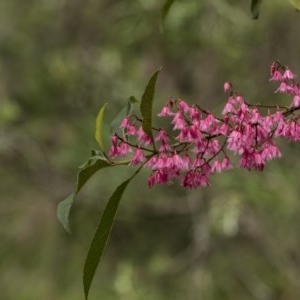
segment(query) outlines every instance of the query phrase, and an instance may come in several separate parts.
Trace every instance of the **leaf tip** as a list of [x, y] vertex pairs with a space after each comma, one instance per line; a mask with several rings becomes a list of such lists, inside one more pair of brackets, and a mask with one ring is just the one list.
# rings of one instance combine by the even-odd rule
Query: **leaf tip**
[[73, 194], [71, 194], [71, 195], [59, 203], [57, 207], [57, 212], [56, 214], [59, 221], [65, 230], [70, 234], [71, 234], [71, 232], [69, 224], [69, 216], [70, 210], [74, 200], [75, 195]]
[[105, 103], [100, 110], [98, 114], [96, 119], [95, 134], [95, 139], [99, 145], [102, 151], [104, 148], [102, 140], [102, 125], [104, 113], [105, 109], [107, 105], [107, 103]]

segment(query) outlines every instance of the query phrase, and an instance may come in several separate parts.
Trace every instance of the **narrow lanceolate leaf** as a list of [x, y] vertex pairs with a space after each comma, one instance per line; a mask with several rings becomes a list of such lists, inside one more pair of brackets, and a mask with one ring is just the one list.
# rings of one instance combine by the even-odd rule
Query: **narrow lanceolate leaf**
[[251, 0], [251, 9], [252, 19], [258, 19], [259, 17], [260, 11], [260, 7], [262, 3], [262, 0]]
[[157, 78], [159, 73], [162, 69], [160, 67], [151, 77], [147, 85], [141, 100], [140, 110], [143, 118], [142, 125], [144, 132], [153, 138], [152, 133], [152, 110], [155, 91], [155, 87]]
[[162, 22], [164, 22], [164, 21], [170, 10], [170, 9], [174, 3], [176, 1], [174, 0], [166, 0], [164, 3], [163, 7], [162, 8]]
[[106, 105], [108, 104], [106, 102], [103, 107], [100, 110], [96, 119], [95, 137], [95, 138], [99, 145], [101, 149], [101, 150], [105, 150], [104, 149], [102, 138], [102, 129], [103, 117]]
[[66, 231], [70, 233], [69, 220], [69, 216], [71, 208], [74, 202], [76, 196], [88, 180], [99, 170], [108, 167], [113, 166], [109, 162], [102, 158], [97, 156], [98, 157], [91, 158], [84, 164], [78, 173], [77, 179], [77, 183], [76, 187], [75, 192], [68, 197], [64, 200], [59, 203], [57, 210], [57, 217], [61, 224], [62, 224]]
[[85, 263], [83, 277], [83, 281], [85, 297], [87, 300], [92, 281], [107, 242], [112, 228], [115, 217], [119, 203], [125, 189], [134, 176], [120, 184], [110, 198], [104, 211], [89, 249], [87, 257]]

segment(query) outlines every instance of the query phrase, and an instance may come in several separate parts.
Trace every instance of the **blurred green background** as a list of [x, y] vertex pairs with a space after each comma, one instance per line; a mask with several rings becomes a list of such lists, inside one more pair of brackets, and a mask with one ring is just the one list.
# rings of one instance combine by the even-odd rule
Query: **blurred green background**
[[[276, 103], [288, 105], [292, 100], [274, 93], [276, 86], [268, 82], [270, 65], [276, 58], [300, 75], [300, 15], [285, 0], [264, 1], [259, 21], [251, 20], [248, 1], [230, 0], [176, 1], [165, 22], [163, 33], [160, 29], [160, 11], [163, 3], [158, 0], [119, 1], [115, 0], [29, 0], [25, 1], [9, 0], [0, 3], [0, 219], [0, 300], [58, 299], [71, 300], [83, 299], [82, 274], [84, 260], [95, 229], [107, 200], [116, 186], [134, 172], [132, 168], [124, 168], [101, 171], [89, 183], [79, 195], [71, 215], [72, 236], [65, 233], [56, 218], [56, 204], [72, 191], [76, 178], [77, 167], [89, 157], [90, 149], [97, 147], [94, 138], [94, 122], [99, 109], [105, 102], [109, 103], [105, 118], [107, 125], [131, 95], [140, 96], [149, 77], [158, 66], [163, 66], [157, 85], [155, 112], [172, 96], [205, 107], [219, 113], [226, 100], [222, 87], [224, 82], [230, 80], [249, 102]], [[269, 163], [263, 173], [236, 170], [214, 177], [210, 188], [187, 192], [177, 185], [148, 189], [146, 171], [130, 185], [123, 198], [109, 243], [91, 288], [90, 299], [121, 300], [149, 299], [162, 300], [274, 300], [300, 300], [300, 222], [299, 145], [280, 142], [283, 158]], [[104, 141], [109, 146], [108, 124]]]

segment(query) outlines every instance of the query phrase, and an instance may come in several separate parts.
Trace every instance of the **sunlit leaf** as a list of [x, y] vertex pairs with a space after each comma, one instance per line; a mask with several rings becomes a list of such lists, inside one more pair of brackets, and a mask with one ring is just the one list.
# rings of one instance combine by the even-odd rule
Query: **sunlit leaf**
[[145, 133], [152, 137], [152, 110], [155, 91], [155, 87], [157, 78], [159, 73], [162, 69], [160, 67], [151, 77], [147, 85], [141, 100], [140, 110], [143, 118], [142, 125], [143, 129]]
[[102, 129], [103, 117], [104, 113], [107, 103], [105, 103], [103, 107], [100, 110], [96, 119], [95, 137], [96, 141], [97, 141], [101, 149], [101, 150], [105, 150], [104, 149], [102, 138]]
[[251, 0], [251, 10], [252, 18], [254, 19], [258, 19], [259, 17], [260, 9], [261, 3], [262, 5], [262, 0]]
[[100, 261], [104, 249], [106, 245], [112, 228], [115, 217], [120, 200], [128, 184], [134, 176], [120, 184], [110, 198], [108, 202], [102, 215], [101, 219], [94, 236], [84, 265], [83, 281], [85, 296], [87, 300], [92, 281], [96, 270]]
[[290, 0], [291, 5], [298, 11], [300, 11], [300, 0]]
[[58, 204], [57, 215], [58, 219], [67, 232], [70, 232], [69, 221], [69, 216], [71, 208], [74, 202], [76, 196], [88, 180], [99, 170], [108, 167], [113, 166], [112, 164], [100, 157], [92, 157], [83, 165], [78, 173], [77, 179], [77, 183], [76, 187], [75, 192], [65, 199]]

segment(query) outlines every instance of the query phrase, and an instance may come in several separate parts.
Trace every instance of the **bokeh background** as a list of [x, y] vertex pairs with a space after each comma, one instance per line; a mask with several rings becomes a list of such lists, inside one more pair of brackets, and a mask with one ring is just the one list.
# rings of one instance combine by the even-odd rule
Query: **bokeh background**
[[[0, 1], [0, 287], [0, 299], [5, 300], [57, 299], [70, 300], [83, 299], [82, 274], [84, 260], [95, 229], [107, 200], [115, 188], [134, 171], [130, 167], [101, 171], [87, 184], [78, 197], [71, 215], [72, 236], [65, 233], [56, 218], [56, 205], [73, 190], [77, 169], [90, 155], [90, 149], [97, 147], [94, 138], [94, 122], [99, 109], [105, 102], [109, 103], [105, 118], [105, 144], [109, 146], [109, 123], [131, 95], [140, 98], [149, 76], [160, 66], [164, 66], [158, 80], [155, 106], [156, 113], [170, 96], [206, 107], [214, 112], [219, 112], [226, 101], [222, 88], [224, 81], [231, 81], [249, 102], [289, 104], [291, 99], [274, 93], [276, 86], [268, 81], [270, 64], [276, 59], [289, 66], [300, 75], [300, 15], [284, 0], [263, 1], [260, 19], [256, 21], [251, 20], [248, 1], [231, 0], [175, 1], [161, 31], [160, 24], [161, 0], [122, 1], [118, 0], [22, 0]], [[263, 173], [236, 170], [214, 177], [210, 188], [187, 192], [177, 185], [158, 187], [148, 190], [146, 171], [130, 185], [123, 198], [109, 243], [91, 288], [90, 299], [121, 300], [182, 300], [295, 300], [300, 298], [300, 223], [299, 144], [279, 142], [284, 158], [269, 163]]]

